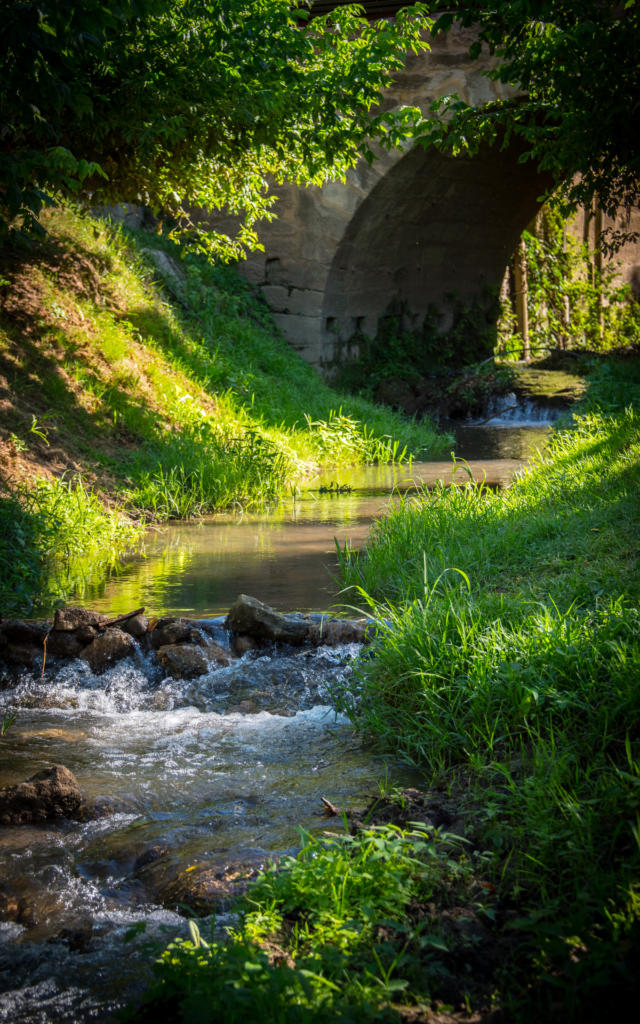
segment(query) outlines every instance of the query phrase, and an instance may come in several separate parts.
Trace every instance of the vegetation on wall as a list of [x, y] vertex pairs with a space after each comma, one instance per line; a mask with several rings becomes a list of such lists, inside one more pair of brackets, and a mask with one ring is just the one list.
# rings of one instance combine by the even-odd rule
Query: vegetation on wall
[[[636, 101], [640, 88], [640, 73], [636, 56], [640, 47], [640, 9], [634, 0], [623, 0], [618, 4], [604, 4], [596, 0], [549, 0], [498, 2], [466, 0], [453, 6], [446, 0], [438, 0], [430, 9], [443, 12], [436, 20], [434, 32], [449, 31], [455, 22], [474, 28], [475, 37], [469, 52], [477, 58], [485, 47], [495, 58], [495, 65], [485, 74], [512, 89], [503, 98], [472, 106], [454, 94], [437, 100], [421, 134], [423, 143], [439, 145], [453, 152], [475, 152], [480, 145], [514, 143], [522, 149], [522, 160], [532, 160], [553, 182], [554, 199], [563, 209], [590, 208], [595, 203], [615, 220], [620, 209], [637, 206], [640, 199], [640, 110]], [[622, 232], [612, 226], [605, 234], [605, 244], [615, 244]]]
[[[465, 304], [456, 295], [450, 295], [446, 314], [435, 307], [431, 308], [419, 330], [409, 330], [403, 325], [404, 317], [402, 308], [392, 309], [379, 321], [378, 332], [374, 338], [357, 334], [340, 350], [335, 367], [335, 379], [338, 385], [352, 391], [375, 395], [380, 385], [389, 380], [417, 381], [429, 376], [445, 376], [451, 371], [479, 361], [493, 353], [497, 338], [496, 317], [498, 306], [497, 300], [489, 296], [484, 302]], [[450, 327], [443, 330], [442, 323], [444, 317], [453, 321]], [[355, 359], [351, 354], [355, 348]]]

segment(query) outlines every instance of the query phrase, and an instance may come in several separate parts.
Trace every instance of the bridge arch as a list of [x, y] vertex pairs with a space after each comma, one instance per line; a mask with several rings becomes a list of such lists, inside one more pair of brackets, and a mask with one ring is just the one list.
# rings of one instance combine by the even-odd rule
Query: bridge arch
[[420, 332], [427, 316], [437, 316], [439, 331], [451, 327], [456, 306], [476, 306], [478, 313], [491, 317], [507, 263], [521, 234], [536, 213], [544, 183], [531, 163], [519, 164], [517, 151], [489, 148], [474, 157], [451, 158], [432, 149], [412, 148], [384, 175], [358, 207], [346, 227], [327, 274], [323, 297], [319, 362], [327, 365], [340, 356], [345, 344], [361, 335], [375, 337], [386, 317], [400, 318], [403, 330]]
[[[441, 310], [443, 330], [450, 315], [452, 294], [465, 303], [484, 302], [488, 290], [498, 288], [506, 265], [520, 235], [533, 216], [546, 183], [529, 163], [519, 164], [517, 151], [494, 147], [473, 157], [454, 158], [420, 146], [383, 153], [370, 167], [364, 161], [348, 174], [346, 183], [330, 182], [320, 188], [281, 187], [276, 207], [277, 219], [259, 232], [265, 253], [253, 255], [240, 269], [247, 278], [260, 287], [289, 343], [308, 361], [328, 369], [344, 350], [346, 342], [360, 334], [374, 336], [388, 312], [401, 310], [407, 328], [419, 329], [430, 306]], [[474, 104], [505, 95], [505, 88], [485, 75], [489, 59], [470, 60], [469, 47], [474, 38], [472, 30], [458, 28], [433, 40], [430, 53], [408, 56], [405, 67], [383, 98], [387, 109], [410, 103], [426, 110], [435, 97], [453, 93]]]

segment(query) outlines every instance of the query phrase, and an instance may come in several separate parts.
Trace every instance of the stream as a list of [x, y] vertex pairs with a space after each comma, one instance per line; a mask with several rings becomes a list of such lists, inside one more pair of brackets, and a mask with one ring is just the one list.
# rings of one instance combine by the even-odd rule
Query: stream
[[[0, 829], [0, 909], [15, 906], [0, 924], [0, 1022], [40, 1024], [110, 1020], [115, 1010], [144, 987], [152, 958], [147, 943], [155, 941], [160, 949], [176, 935], [187, 935], [186, 919], [168, 908], [171, 881], [188, 867], [196, 872], [206, 864], [223, 872], [235, 863], [265, 864], [272, 855], [293, 852], [300, 845], [299, 825], [314, 833], [327, 828], [322, 796], [344, 809], [363, 806], [385, 777], [390, 785], [415, 785], [419, 779], [405, 766], [359, 744], [347, 720], [332, 710], [331, 695], [351, 674], [360, 648], [354, 644], [334, 648], [254, 650], [191, 681], [166, 678], [139, 652], [98, 677], [80, 660], [66, 664], [43, 682], [25, 671], [5, 679], [0, 694], [0, 710], [16, 711], [16, 720], [0, 742], [0, 786], [23, 780], [39, 769], [59, 762], [75, 773], [85, 798], [100, 810], [91, 820]], [[304, 493], [267, 514], [220, 516], [192, 524], [171, 524], [150, 532], [141, 549], [104, 582], [88, 580], [73, 602], [115, 615], [144, 604], [149, 615], [176, 614], [208, 620], [208, 630], [225, 643], [222, 616], [240, 592], [251, 594], [283, 611], [326, 611], [349, 601], [336, 584], [335, 541], [361, 546], [373, 520], [399, 492], [452, 480], [451, 458], [438, 462], [334, 471], [310, 481]], [[504, 487], [531, 452], [545, 441], [543, 428], [463, 427], [456, 446], [474, 477]], [[125, 942], [128, 930], [143, 921], [147, 931]], [[455, 479], [465, 478], [467, 470], [458, 467]]]

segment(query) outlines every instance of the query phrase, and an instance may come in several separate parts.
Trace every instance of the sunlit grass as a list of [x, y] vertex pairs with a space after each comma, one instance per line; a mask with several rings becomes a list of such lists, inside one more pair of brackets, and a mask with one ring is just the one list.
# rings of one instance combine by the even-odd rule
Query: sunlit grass
[[101, 566], [110, 566], [142, 536], [142, 528], [118, 512], [107, 509], [94, 493], [86, 487], [81, 479], [55, 479], [40, 478], [31, 481], [28, 486], [15, 484], [0, 494], [0, 606], [5, 615], [31, 613], [42, 603], [61, 601], [88, 576]]
[[496, 494], [474, 484], [406, 499], [379, 521], [364, 552], [343, 551], [344, 580], [370, 605], [380, 634], [375, 658], [363, 661], [358, 678], [335, 696], [365, 736], [413, 761], [434, 782], [451, 786], [464, 806], [473, 809], [477, 842], [492, 854], [494, 883], [506, 901], [518, 906], [517, 934], [526, 954], [507, 974], [501, 997], [517, 1020], [544, 1019], [560, 1006], [565, 1020], [597, 1019], [612, 988], [628, 996], [634, 986], [632, 964], [640, 945], [640, 834], [637, 820], [640, 790], [640, 619], [638, 611], [640, 512], [640, 419], [633, 409], [615, 413], [591, 412], [554, 437], [546, 453], [506, 493]]
[[[38, 464], [37, 441], [55, 446], [63, 461], [86, 479], [94, 479], [115, 505], [137, 519], [190, 518], [231, 508], [256, 508], [276, 502], [322, 466], [401, 461], [448, 445], [450, 438], [438, 435], [430, 424], [415, 422], [365, 402], [340, 396], [297, 356], [278, 333], [267, 308], [232, 269], [211, 266], [202, 258], [185, 259], [164, 240], [111, 228], [80, 212], [62, 208], [48, 215], [48, 236], [39, 249], [6, 265], [6, 283], [18, 306], [0, 318], [0, 373], [7, 379], [10, 397], [0, 423], [0, 441], [9, 440]], [[41, 556], [59, 519], [45, 527], [43, 516], [33, 511], [33, 530], [24, 527], [32, 548], [25, 552], [23, 604], [12, 600], [5, 607], [30, 607], [40, 581]], [[162, 280], [146, 250], [155, 246], [171, 254], [182, 284]], [[80, 547], [102, 552], [105, 534], [87, 519]], [[56, 498], [59, 503], [73, 500], [66, 484], [60, 484]], [[28, 489], [19, 485], [21, 508], [29, 506]], [[44, 433], [33, 435], [31, 422], [46, 424]], [[114, 557], [120, 545], [114, 541], [110, 556]], [[56, 555], [48, 564], [62, 564]]]

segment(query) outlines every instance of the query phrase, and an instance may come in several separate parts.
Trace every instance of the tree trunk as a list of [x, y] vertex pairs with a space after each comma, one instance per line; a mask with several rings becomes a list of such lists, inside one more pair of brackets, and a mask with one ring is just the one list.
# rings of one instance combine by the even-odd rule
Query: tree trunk
[[596, 200], [594, 218], [594, 284], [597, 290], [597, 298], [599, 334], [599, 339], [602, 344], [604, 334], [604, 304], [602, 280], [603, 266], [602, 241], [602, 210], [600, 205]]
[[518, 330], [523, 340], [523, 359], [528, 362], [531, 358], [528, 313], [528, 291], [526, 250], [524, 239], [521, 238], [519, 244], [514, 263], [515, 291], [515, 301]]

